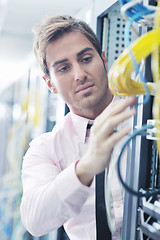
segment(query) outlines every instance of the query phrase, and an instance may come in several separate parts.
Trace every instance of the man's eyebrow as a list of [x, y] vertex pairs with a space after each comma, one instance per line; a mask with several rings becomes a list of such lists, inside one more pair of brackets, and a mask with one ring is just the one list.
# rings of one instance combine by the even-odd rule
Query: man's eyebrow
[[[89, 51], [93, 51], [93, 48], [86, 48], [77, 53], [77, 57], [79, 57], [85, 53], [85, 52]], [[66, 59], [59, 60], [53, 63], [52, 67], [54, 67], [59, 64], [69, 61], [70, 60], [66, 58]]]
[[86, 48], [82, 50], [77, 54], [77, 57], [81, 56], [83, 54], [88, 51], [93, 51], [93, 48]]
[[69, 61], [69, 59], [61, 59], [63, 60], [59, 60], [53, 63], [52, 67], [54, 67], [59, 64]]

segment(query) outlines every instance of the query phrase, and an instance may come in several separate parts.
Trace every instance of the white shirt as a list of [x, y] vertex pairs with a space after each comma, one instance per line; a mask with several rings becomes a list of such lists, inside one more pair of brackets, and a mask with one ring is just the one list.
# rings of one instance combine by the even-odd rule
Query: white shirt
[[[83, 185], [79, 180], [75, 172], [75, 164], [84, 154], [87, 148], [88, 142], [86, 135], [86, 130], [89, 120], [69, 112], [62, 122], [58, 124], [54, 127], [52, 132], [46, 133], [35, 139], [31, 142], [30, 147], [24, 158], [22, 172], [23, 194], [20, 211], [23, 224], [30, 233], [35, 236], [42, 236], [58, 228], [63, 225], [68, 235], [71, 240], [96, 240], [95, 204], [95, 181], [93, 181], [90, 187]], [[116, 174], [114, 175], [112, 188], [113, 196], [113, 212], [116, 219], [117, 233], [111, 238], [116, 240], [120, 239], [123, 214], [123, 196]], [[115, 153], [113, 150], [113, 157]]]

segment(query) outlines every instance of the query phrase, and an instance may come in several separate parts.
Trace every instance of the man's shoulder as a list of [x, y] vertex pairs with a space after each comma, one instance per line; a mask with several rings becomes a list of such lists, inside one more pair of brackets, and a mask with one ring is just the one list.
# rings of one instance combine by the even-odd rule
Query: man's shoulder
[[43, 142], [49, 141], [50, 142], [55, 138], [56, 138], [60, 135], [68, 130], [72, 124], [71, 121], [72, 121], [71, 118], [70, 114], [68, 113], [62, 120], [57, 123], [56, 124], [53, 128], [52, 131], [43, 133], [40, 135], [35, 137], [31, 142], [31, 144], [33, 144]]

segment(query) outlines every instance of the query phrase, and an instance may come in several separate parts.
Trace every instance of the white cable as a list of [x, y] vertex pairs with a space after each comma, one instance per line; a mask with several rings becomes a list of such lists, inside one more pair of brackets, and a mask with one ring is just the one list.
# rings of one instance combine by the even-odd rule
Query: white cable
[[[109, 168], [109, 172], [107, 169], [105, 170], [104, 189], [104, 196], [106, 208], [107, 219], [109, 228], [112, 233], [112, 234], [116, 232], [116, 221], [115, 217], [112, 216], [111, 211], [113, 208], [112, 204], [111, 206], [112, 198], [111, 193], [111, 189], [113, 178], [113, 174], [115, 173], [116, 169], [116, 167], [118, 159], [117, 157], [113, 157], [111, 162], [110, 163]], [[122, 191], [123, 193], [123, 188]], [[127, 159], [126, 160], [127, 162]], [[121, 185], [120, 186], [121, 188]]]
[[117, 161], [117, 160], [115, 157], [110, 165], [109, 171], [108, 173], [107, 168], [105, 172], [104, 192], [104, 196], [105, 200], [106, 210], [108, 225], [110, 229], [110, 230], [113, 234], [116, 230], [115, 221], [113, 221], [113, 219], [111, 215], [111, 181], [113, 174], [114, 173]]

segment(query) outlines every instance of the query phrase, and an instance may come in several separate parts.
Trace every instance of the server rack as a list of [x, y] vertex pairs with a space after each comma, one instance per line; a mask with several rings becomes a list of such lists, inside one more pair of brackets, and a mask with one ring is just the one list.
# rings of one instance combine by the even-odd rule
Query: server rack
[[[160, 196], [145, 198], [138, 198], [125, 191], [124, 214], [122, 236], [122, 240], [126, 240], [130, 239], [134, 240], [153, 239], [160, 239]], [[154, 137], [149, 139], [141, 136], [138, 136], [129, 143], [130, 150], [127, 161], [126, 183], [136, 191], [140, 189], [157, 189], [160, 185], [160, 163], [157, 149]], [[120, 13], [120, 4], [116, 2], [97, 17], [97, 33], [107, 57], [109, 68], [111, 67], [113, 63], [124, 49], [125, 48], [124, 41], [124, 32], [125, 22]], [[137, 115], [133, 120], [133, 128], [141, 128], [149, 119], [153, 119], [152, 113], [153, 103], [153, 97], [150, 97], [150, 99], [146, 105], [137, 105]], [[146, 59], [145, 66], [145, 75], [147, 82], [153, 82], [151, 67], [151, 58], [150, 56]], [[148, 27], [135, 25], [140, 34], [150, 30]], [[130, 40], [133, 41], [136, 37], [133, 32], [129, 32]], [[144, 1], [145, 4], [156, 5], [157, 1]], [[144, 100], [143, 96], [139, 97], [139, 102], [143, 102]]]

